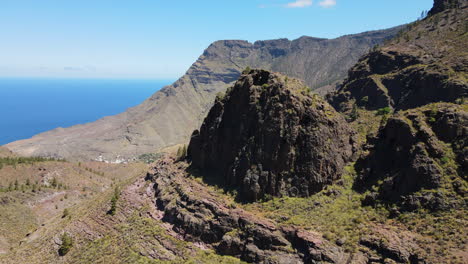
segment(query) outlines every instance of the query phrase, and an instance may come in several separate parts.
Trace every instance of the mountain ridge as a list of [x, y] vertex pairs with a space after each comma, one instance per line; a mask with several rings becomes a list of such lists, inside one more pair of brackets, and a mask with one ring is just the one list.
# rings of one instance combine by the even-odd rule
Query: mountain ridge
[[317, 88], [325, 84], [331, 84], [345, 77], [347, 70], [366, 52], [372, 47], [397, 34], [400, 26], [386, 30], [373, 31], [345, 36], [330, 40], [304, 37], [291, 41], [285, 39], [261, 41], [253, 43], [238, 40], [218, 41], [211, 44], [181, 78], [171, 85], [165, 87], [137, 106], [115, 116], [106, 117], [95, 122], [49, 131], [35, 136], [29, 139], [13, 142], [6, 145], [11, 150], [24, 156], [49, 156], [68, 159], [103, 160], [117, 162], [134, 159], [142, 154], [157, 152], [160, 148], [187, 142], [192, 131], [198, 127], [212, 104], [217, 93], [223, 92], [238, 78], [245, 67], [262, 68], [284, 73], [293, 77], [304, 79], [307, 85]]

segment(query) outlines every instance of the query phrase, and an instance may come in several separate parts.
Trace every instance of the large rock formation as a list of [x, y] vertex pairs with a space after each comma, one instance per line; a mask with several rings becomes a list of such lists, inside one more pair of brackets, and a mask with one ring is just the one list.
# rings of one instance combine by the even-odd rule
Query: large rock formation
[[433, 15], [444, 11], [448, 9], [455, 8], [459, 8], [465, 4], [466, 4], [466, 0], [434, 0], [434, 4], [432, 9], [429, 11], [429, 15]]
[[372, 47], [395, 35], [400, 28], [369, 32], [332, 39], [323, 39], [304, 37], [291, 41], [284, 39], [254, 42], [232, 40], [218, 41], [209, 46], [200, 57], [180, 79], [173, 84], [164, 88], [138, 106], [131, 108], [119, 115], [107, 117], [92, 123], [65, 128], [61, 128], [37, 135], [30, 139], [18, 141], [7, 145], [10, 149], [23, 155], [33, 155], [88, 159], [95, 159], [102, 155], [103, 160], [124, 160], [146, 153], [154, 152], [161, 148], [188, 141], [192, 131], [200, 126], [202, 120], [211, 106], [217, 93], [222, 92], [240, 76], [242, 70], [248, 66], [269, 69], [303, 79], [312, 89], [333, 83], [344, 78], [348, 69], [366, 52]]
[[327, 263], [345, 264], [357, 257], [347, 253], [341, 248], [322, 238], [320, 234], [303, 230], [290, 226], [278, 227], [277, 223], [255, 215], [226, 202], [223, 198], [209, 190], [205, 185], [190, 179], [185, 171], [184, 164], [176, 164], [172, 158], [165, 157], [156, 162], [152, 171], [147, 175], [147, 179], [153, 181], [156, 195], [156, 205], [162, 213], [162, 221], [167, 222], [173, 225], [173, 230], [182, 235], [185, 240], [201, 243], [204, 247], [213, 248], [218, 254], [235, 256], [250, 263], [276, 264]]
[[[468, 86], [466, 80], [468, 60], [465, 50], [468, 39], [465, 20], [468, 12], [467, 1], [446, 1], [435, 1], [435, 5], [431, 15], [423, 20], [411, 24], [389, 43], [363, 57], [350, 71], [347, 79], [338, 91], [331, 96], [330, 100], [334, 107], [344, 112], [351, 110], [353, 104], [373, 110], [385, 107], [390, 107], [398, 110], [418, 107], [433, 102], [452, 102], [468, 96]], [[444, 9], [453, 6], [460, 6], [460, 8]]]
[[468, 146], [466, 140], [468, 136], [468, 113], [463, 106], [447, 104], [434, 104], [418, 109], [413, 109], [391, 117], [375, 139], [369, 155], [358, 161], [360, 176], [356, 183], [359, 189], [364, 190], [371, 189], [376, 190], [368, 195], [363, 202], [371, 204], [377, 199], [390, 203], [395, 203], [405, 210], [414, 210], [423, 207], [433, 210], [447, 209], [464, 205], [463, 199], [468, 193], [468, 185], [466, 181], [468, 166], [467, 152]]
[[266, 195], [279, 196], [283, 195], [298, 196], [307, 196], [317, 192], [340, 177], [344, 167], [353, 154], [353, 133], [342, 116], [323, 100], [308, 90], [302, 82], [274, 73], [262, 70], [252, 70], [241, 77], [222, 99], [218, 97], [200, 129], [194, 132], [188, 150], [188, 154], [194, 168], [200, 169], [206, 174], [212, 174], [223, 186], [239, 187], [241, 200], [256, 201]]
[[[448, 102], [464, 104], [464, 98], [468, 96], [468, 86], [466, 79], [468, 60], [465, 50], [468, 39], [466, 32], [466, 19], [468, 11], [468, 1], [436, 1], [429, 17], [411, 24], [392, 41], [365, 56], [350, 70], [348, 78], [340, 89], [329, 97], [332, 104], [341, 112], [351, 113], [357, 109], [370, 110], [386, 108], [382, 113], [389, 112], [392, 108], [398, 112], [385, 123], [385, 116], [382, 121], [383, 126], [376, 137], [370, 140], [367, 147], [371, 152], [365, 153], [357, 164], [360, 174], [356, 185], [361, 190], [370, 192], [364, 201], [365, 204], [372, 204], [379, 200], [385, 203], [395, 204], [405, 210], [413, 210], [423, 207], [433, 210], [447, 209], [463, 205], [462, 197], [466, 195], [466, 157], [467, 120], [466, 105], [460, 106], [433, 102]], [[358, 117], [357, 124], [365, 122]]]

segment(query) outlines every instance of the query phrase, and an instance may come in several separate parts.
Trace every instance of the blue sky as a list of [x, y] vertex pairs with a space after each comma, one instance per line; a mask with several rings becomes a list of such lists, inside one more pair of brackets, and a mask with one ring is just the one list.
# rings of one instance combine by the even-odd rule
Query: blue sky
[[180, 77], [211, 42], [222, 39], [241, 39], [250, 41], [279, 38], [294, 39], [304, 35], [318, 37], [332, 38], [347, 34], [386, 28], [414, 21], [423, 10], [430, 10], [433, 0], [210, 0], [41, 0], [0, 0], [0, 77], [48, 77], [71, 78], [131, 78], [170, 79]]

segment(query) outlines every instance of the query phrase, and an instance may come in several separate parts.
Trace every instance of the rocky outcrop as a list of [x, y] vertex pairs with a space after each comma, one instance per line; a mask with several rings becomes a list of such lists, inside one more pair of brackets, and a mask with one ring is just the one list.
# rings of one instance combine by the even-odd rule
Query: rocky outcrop
[[223, 98], [218, 98], [209, 113], [200, 129], [193, 133], [188, 150], [188, 157], [192, 162], [193, 167], [202, 171], [204, 175], [211, 175], [223, 186], [238, 188], [240, 199], [247, 201], [254, 201], [269, 196], [308, 196], [319, 191], [341, 177], [345, 165], [352, 157], [354, 144], [353, 133], [342, 116], [323, 100], [308, 90], [302, 82], [282, 75], [262, 70], [252, 70], [242, 76]]
[[322, 234], [287, 225], [280, 225], [272, 220], [261, 217], [256, 213], [241, 209], [233, 202], [231, 197], [220, 193], [202, 183], [189, 174], [189, 165], [184, 162], [176, 162], [174, 158], [166, 156], [154, 163], [146, 179], [154, 183], [156, 204], [161, 216], [161, 220], [169, 224], [174, 231], [182, 236], [184, 240], [191, 241], [203, 248], [209, 248], [215, 250], [218, 254], [233, 256], [250, 263], [276, 264], [305, 263], [311, 264], [328, 263], [342, 264], [359, 263], [408, 263], [421, 264], [426, 263], [425, 256], [415, 241], [421, 238], [416, 234], [393, 227], [380, 224], [370, 226], [367, 234], [359, 240], [360, 250], [355, 252], [348, 252], [341, 247], [339, 242], [331, 243], [323, 238]]
[[[329, 100], [335, 108], [342, 112], [349, 112], [356, 105], [371, 110], [387, 107], [404, 110], [421, 106], [434, 102], [454, 102], [468, 96], [468, 87], [465, 76], [468, 70], [468, 60], [465, 54], [466, 34], [465, 19], [468, 11], [466, 0], [455, 5], [449, 4], [457, 1], [435, 1], [435, 6], [433, 10], [440, 10], [423, 20], [411, 24], [393, 40], [363, 57], [350, 71], [348, 77], [338, 91], [329, 96]], [[460, 8], [447, 9], [441, 6], [460, 6]]]
[[361, 60], [350, 72], [349, 77], [341, 89], [332, 100], [332, 104], [341, 111], [347, 111], [351, 108], [349, 101], [355, 101], [358, 106], [373, 110], [386, 107], [403, 110], [418, 107], [433, 102], [445, 101], [446, 102], [454, 102], [458, 99], [468, 96], [468, 86], [463, 82], [456, 80], [451, 80], [443, 66], [437, 65], [428, 65], [422, 64], [418, 57], [394, 51], [387, 51], [384, 50], [372, 52]]
[[448, 104], [434, 104], [418, 109], [413, 109], [390, 118], [377, 137], [370, 142], [371, 146], [370, 153], [358, 161], [357, 165], [360, 175], [355, 185], [362, 190], [374, 190], [364, 200], [364, 205], [371, 205], [380, 200], [387, 203], [394, 203], [404, 210], [414, 210], [422, 207], [434, 210], [441, 210], [458, 207], [464, 204], [463, 199], [467, 194], [468, 186], [466, 181], [467, 161], [466, 155], [468, 131], [468, 113], [463, 106]]
[[202, 243], [204, 247], [213, 248], [218, 254], [234, 256], [251, 263], [285, 264], [290, 263], [346, 263], [351, 256], [340, 248], [323, 239], [322, 235], [292, 227], [279, 227], [273, 222], [238, 208], [234, 204], [224, 201], [226, 197], [222, 197], [196, 181], [190, 179], [185, 171], [187, 165], [183, 163], [175, 163], [173, 158], [165, 157], [156, 163], [152, 171], [148, 174], [147, 179], [153, 181], [156, 194], [156, 205], [163, 214], [162, 220], [173, 225], [173, 230], [184, 236], [185, 240]]
[[465, 4], [466, 5], [467, 0], [434, 0], [434, 4], [432, 9], [429, 11], [429, 15], [434, 15], [438, 13], [442, 12], [448, 9], [455, 8], [459, 8]]
[[141, 104], [119, 115], [107, 117], [92, 123], [65, 128], [60, 128], [23, 140], [8, 144], [9, 149], [26, 156], [50, 156], [71, 159], [100, 159], [110, 161], [131, 159], [145, 153], [152, 153], [162, 148], [188, 141], [193, 130], [199, 127], [201, 122], [212, 105], [217, 93], [223, 92], [239, 78], [242, 70], [248, 66], [273, 70], [303, 79], [313, 89], [333, 83], [344, 78], [348, 69], [366, 52], [372, 47], [395, 35], [399, 28], [345, 36], [334, 39], [323, 39], [304, 37], [291, 41], [285, 39], [251, 42], [236, 40], [226, 40], [213, 42], [182, 77], [173, 84], [162, 89]]

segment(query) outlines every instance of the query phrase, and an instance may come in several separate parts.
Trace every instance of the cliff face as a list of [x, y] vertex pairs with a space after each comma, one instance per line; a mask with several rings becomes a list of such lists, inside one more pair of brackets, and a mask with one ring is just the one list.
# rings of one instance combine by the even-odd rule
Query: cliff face
[[61, 128], [37, 135], [29, 139], [7, 144], [10, 149], [23, 155], [34, 155], [86, 159], [98, 159], [102, 154], [102, 159], [111, 161], [131, 159], [141, 154], [154, 152], [164, 147], [186, 142], [194, 129], [198, 128], [214, 100], [217, 93], [225, 91], [241, 75], [241, 71], [248, 66], [273, 70], [303, 79], [312, 89], [335, 82], [344, 78], [348, 69], [357, 61], [359, 57], [372, 47], [395, 35], [399, 29], [395, 28], [387, 30], [368, 32], [360, 34], [345, 36], [335, 39], [321, 39], [304, 37], [291, 41], [285, 39], [251, 42], [233, 40], [217, 41], [208, 47], [205, 51], [183, 76], [173, 84], [164, 88], [138, 106], [134, 107], [119, 115], [107, 117], [92, 123], [65, 128]]
[[263, 198], [267, 195], [278, 196], [308, 196], [319, 191], [326, 185], [330, 184], [341, 176], [345, 164], [351, 159], [354, 144], [353, 133], [342, 116], [317, 95], [311, 93], [302, 82], [277, 74], [261, 70], [252, 70], [241, 77], [222, 99], [218, 98], [199, 130], [194, 132], [188, 149], [188, 153], [194, 167], [217, 178], [222, 185], [239, 188], [241, 200], [253, 201]]
[[[378, 201], [394, 205], [403, 210], [414, 210], [422, 208], [433, 210], [445, 210], [463, 206], [462, 197], [466, 196], [466, 140], [467, 112], [465, 99], [468, 95], [468, 85], [466, 81], [468, 60], [466, 53], [466, 45], [468, 38], [466, 33], [467, 1], [436, 1], [429, 17], [410, 25], [393, 40], [363, 57], [350, 71], [348, 77], [340, 89], [327, 98], [341, 112], [355, 117], [353, 123], [358, 126], [375, 110], [383, 114], [380, 130], [374, 135], [368, 134], [367, 151], [363, 152], [357, 164], [359, 175], [356, 185], [360, 190], [370, 192], [364, 201], [365, 204], [373, 204]], [[366, 113], [356, 118], [358, 112]], [[392, 110], [397, 113], [392, 116]]]
[[429, 15], [433, 15], [444, 11], [448, 9], [455, 8], [459, 8], [465, 4], [466, 4], [466, 0], [434, 0], [434, 4], [433, 8], [429, 11]]
[[293, 226], [281, 226], [269, 219], [257, 216], [225, 200], [225, 197], [215, 193], [205, 185], [195, 180], [189, 178], [185, 170], [187, 165], [183, 163], [176, 163], [173, 159], [165, 157], [155, 163], [153, 169], [147, 174], [147, 179], [154, 182], [156, 205], [162, 216], [161, 220], [170, 224], [175, 232], [183, 236], [185, 240], [196, 242], [204, 247], [213, 249], [219, 254], [237, 257], [249, 263], [279, 264], [284, 263], [298, 264], [305, 263], [327, 263], [344, 264], [359, 258], [359, 256], [353, 256], [331, 242], [323, 238], [321, 234], [304, 230]]
[[369, 155], [359, 160], [357, 165], [360, 176], [355, 185], [362, 190], [371, 189], [376, 191], [369, 193], [364, 201], [368, 205], [373, 204], [377, 199], [396, 204], [403, 210], [416, 210], [422, 207], [434, 210], [445, 210], [459, 207], [464, 205], [463, 198], [467, 195], [468, 187], [466, 180], [468, 168], [467, 150], [468, 124], [468, 114], [466, 107], [452, 104], [438, 104], [429, 105], [418, 109], [409, 110], [391, 117], [375, 139]]
[[[333, 106], [343, 112], [351, 110], [353, 104], [371, 110], [387, 107], [393, 108], [397, 110], [415, 108], [429, 103], [442, 101], [447, 102], [454, 102], [458, 99], [468, 97], [468, 87], [466, 81], [468, 59], [465, 51], [468, 38], [464, 19], [467, 15], [467, 1], [436, 1], [430, 16], [421, 21], [411, 24], [394, 39], [382, 47], [361, 58], [357, 64], [350, 70], [348, 77], [339, 90], [329, 97]], [[446, 8], [458, 5], [460, 8]]]

